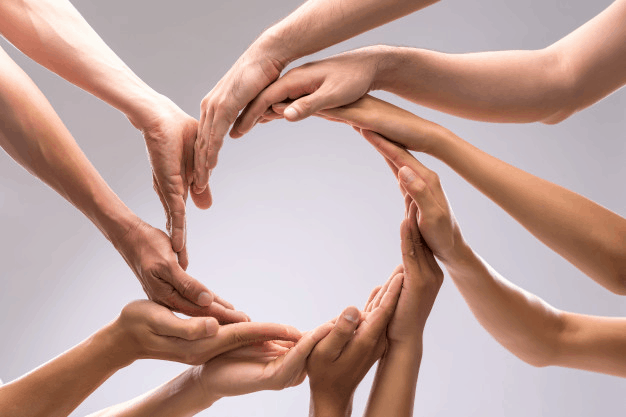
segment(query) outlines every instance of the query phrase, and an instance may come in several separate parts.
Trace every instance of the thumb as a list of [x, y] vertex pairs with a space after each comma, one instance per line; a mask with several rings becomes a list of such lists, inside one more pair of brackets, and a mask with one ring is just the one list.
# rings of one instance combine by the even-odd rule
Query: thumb
[[205, 307], [210, 306], [214, 298], [213, 294], [202, 284], [188, 274], [177, 264], [173, 265], [174, 271], [171, 275], [170, 283], [179, 293], [182, 297], [199, 306]]
[[347, 307], [336, 321], [334, 326], [330, 333], [320, 342], [319, 342], [315, 352], [329, 361], [333, 361], [337, 359], [346, 345], [350, 342], [359, 323], [360, 313], [356, 307]]
[[341, 105], [330, 92], [329, 88], [322, 87], [310, 95], [304, 96], [296, 100], [283, 110], [283, 114], [286, 120], [293, 122], [302, 120], [323, 109], [332, 108], [337, 107]]
[[285, 325], [272, 323], [244, 322], [239, 323], [229, 324], [221, 326], [217, 336], [221, 343], [221, 353], [259, 342], [274, 340], [280, 340], [296, 342], [299, 341], [302, 335], [300, 331], [293, 327]]

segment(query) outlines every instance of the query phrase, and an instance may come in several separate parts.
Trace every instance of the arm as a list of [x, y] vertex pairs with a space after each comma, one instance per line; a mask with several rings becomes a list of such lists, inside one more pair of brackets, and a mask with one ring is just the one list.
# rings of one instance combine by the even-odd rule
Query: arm
[[0, 144], [13, 159], [52, 188], [87, 216], [116, 248], [133, 270], [151, 298], [189, 315], [215, 315], [223, 321], [238, 321], [246, 319], [244, 314], [233, 311], [231, 305], [218, 298], [213, 302], [213, 296], [206, 287], [187, 274], [181, 267], [166, 235], [144, 223], [127, 207], [109, 187], [85, 156], [43, 95], [28, 76], [0, 48], [0, 106], [3, 110], [0, 116]]
[[399, 268], [404, 276], [403, 286], [394, 315], [387, 330], [388, 346], [379, 364], [371, 391], [365, 415], [367, 417], [374, 417], [391, 415], [399, 417], [412, 417], [418, 376], [423, 352], [423, 330], [443, 280], [443, 274], [427, 245], [424, 241], [417, 225], [417, 206], [410, 197], [405, 196], [406, 218], [401, 225], [401, 244], [403, 263]]
[[342, 108], [323, 111], [324, 116], [345, 121], [361, 128], [375, 131], [387, 138], [412, 150], [427, 153], [441, 160], [506, 211], [537, 238], [601, 285], [617, 294], [626, 295], [626, 219], [578, 194], [530, 174], [506, 163], [476, 148], [444, 128], [383, 101], [367, 96], [352, 105]]
[[[223, 139], [229, 128], [235, 121], [238, 115], [264, 88], [277, 79], [282, 71], [290, 62], [335, 44], [434, 3], [438, 0], [309, 0], [288, 16], [268, 29], [252, 44], [214, 88], [206, 95], [201, 104], [201, 115], [195, 149], [195, 167], [193, 192], [199, 193], [206, 189], [210, 170], [216, 166], [218, 153], [223, 143]], [[236, 125], [231, 134], [234, 138], [246, 131], [239, 130]]]
[[300, 338], [300, 333], [295, 329], [278, 324], [240, 323], [220, 327], [214, 318], [193, 318], [186, 320], [178, 318], [168, 309], [150, 301], [143, 300], [133, 302], [126, 306], [117, 319], [74, 348], [17, 380], [0, 387], [0, 408], [6, 417], [63, 416], [67, 415], [75, 408], [92, 392], [115, 372], [139, 359], [161, 359], [193, 364], [203, 363], [223, 353], [257, 341], [280, 339], [294, 342]]
[[419, 214], [418, 227], [424, 239], [435, 255], [444, 265], [475, 316], [484, 328], [503, 346], [525, 362], [535, 366], [561, 366], [626, 377], [626, 360], [623, 354], [626, 348], [626, 319], [586, 316], [560, 311], [534, 295], [512, 284], [490, 267], [471, 250], [463, 238], [436, 174], [429, 170], [416, 160], [410, 153], [371, 131], [363, 131], [365, 137], [383, 154], [398, 173], [400, 183], [417, 205]]
[[386, 330], [397, 306], [403, 283], [403, 274], [396, 270], [382, 288], [377, 287], [375, 297], [371, 296], [365, 311], [361, 313], [362, 322], [359, 322], [359, 310], [355, 307], [347, 307], [335, 321], [335, 326], [329, 335], [318, 344], [310, 355], [307, 365], [311, 394], [309, 417], [346, 417], [351, 415], [354, 392], [371, 367], [383, 354], [387, 343]]
[[[139, 78], [106, 44], [89, 25], [68, 0], [7, 0], [0, 2], [0, 32], [15, 46], [34, 60], [70, 82], [87, 91], [124, 113], [135, 127], [143, 132], [154, 173], [154, 186], [166, 210], [168, 231], [172, 234], [172, 245], [175, 252], [183, 252], [181, 264], [185, 267], [186, 251], [184, 242], [185, 214], [185, 201], [191, 180], [193, 146], [198, 123], [165, 97], [157, 93]], [[205, 193], [193, 195], [194, 200], [199, 207], [206, 208], [211, 204], [208, 189]]]
[[506, 51], [460, 54], [449, 54], [413, 48], [378, 46], [359, 49], [298, 67], [290, 71], [260, 94], [241, 116], [238, 127], [243, 132], [250, 130], [260, 117], [276, 118], [275, 114], [266, 111], [274, 104], [286, 100], [296, 100], [285, 110], [285, 118], [290, 121], [296, 121], [322, 110], [350, 104], [369, 91], [380, 89], [396, 94], [421, 105], [469, 119], [494, 122], [535, 122], [556, 123], [589, 106], [626, 84], [626, 0], [617, 0], [600, 14], [570, 34], [545, 49], [528, 51]]
[[268, 342], [240, 348], [223, 354], [202, 365], [191, 368], [162, 386], [142, 396], [122, 404], [111, 407], [94, 414], [90, 417], [114, 416], [118, 417], [163, 416], [192, 416], [209, 407], [215, 402], [223, 397], [236, 396], [263, 390], [278, 390], [298, 385], [304, 380], [306, 360], [314, 346], [329, 333], [332, 327], [328, 322], [316, 329], [304, 335], [298, 343], [286, 345], [275, 342]]

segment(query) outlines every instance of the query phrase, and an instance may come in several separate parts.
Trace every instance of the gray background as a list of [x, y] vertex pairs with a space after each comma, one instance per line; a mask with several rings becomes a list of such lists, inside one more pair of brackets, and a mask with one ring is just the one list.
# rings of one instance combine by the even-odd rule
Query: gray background
[[[336, 315], [348, 304], [363, 305], [372, 287], [384, 281], [400, 259], [398, 227], [402, 217], [402, 202], [390, 173], [376, 152], [348, 127], [314, 119], [293, 125], [282, 121], [259, 127], [239, 141], [227, 140], [212, 181], [215, 203], [208, 213], [189, 206], [190, 273], [257, 320], [287, 322], [305, 331]], [[0, 285], [0, 376], [6, 383], [76, 344], [116, 316], [129, 300], [145, 297], [137, 281], [120, 256], [78, 211], [0, 152]], [[416, 401], [416, 415], [467, 416], [574, 416], [623, 415], [625, 404], [626, 382], [619, 378], [566, 369], [536, 369], [520, 361], [494, 341], [479, 325], [447, 277], [426, 328], [425, 349]], [[195, 116], [201, 100], [259, 32], [297, 6], [299, 1], [254, 0], [157, 2], [116, 0], [94, 2], [75, 0], [76, 7], [110, 45], [143, 79]], [[622, 90], [558, 125], [489, 125], [444, 115], [383, 94], [378, 95], [445, 126], [485, 150], [513, 164], [580, 193], [625, 216], [626, 204], [623, 181], [626, 176], [626, 91]], [[557, 40], [600, 12], [610, 1], [474, 1], [449, 0], [315, 55], [321, 57], [359, 46], [378, 43], [409, 45], [451, 52], [541, 48]], [[590, 280], [536, 240], [506, 214], [442, 164], [421, 155], [426, 164], [439, 172], [466, 238], [481, 255], [506, 277], [561, 309], [596, 315], [625, 316], [626, 303]], [[7, 47], [8, 51], [42, 89], [96, 167], [125, 202], [148, 222], [163, 228], [162, 209], [150, 183], [151, 177], [142, 139], [121, 114]], [[146, 392], [185, 369], [184, 365], [142, 360], [113, 376], [74, 413], [81, 416]], [[227, 416], [305, 416], [308, 409], [308, 384], [283, 392], [265, 392], [220, 401], [202, 415]], [[354, 416], [362, 413], [372, 379], [371, 372], [356, 393]]]

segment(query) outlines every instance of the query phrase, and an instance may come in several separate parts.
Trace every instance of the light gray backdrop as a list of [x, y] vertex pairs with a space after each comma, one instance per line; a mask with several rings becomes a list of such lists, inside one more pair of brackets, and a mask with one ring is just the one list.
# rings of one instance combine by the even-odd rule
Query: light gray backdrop
[[[402, 201], [390, 172], [376, 152], [350, 128], [311, 118], [296, 125], [281, 121], [258, 127], [240, 141], [227, 140], [212, 179], [215, 204], [207, 213], [189, 206], [190, 273], [258, 321], [287, 322], [305, 331], [329, 319], [351, 304], [362, 306], [373, 286], [382, 283], [399, 261], [399, 224], [403, 215]], [[0, 379], [10, 381], [76, 344], [117, 315], [125, 303], [145, 296], [138, 282], [116, 251], [78, 211], [0, 152], [0, 316]], [[577, 416], [624, 415], [626, 382], [619, 378], [559, 368], [536, 369], [520, 361], [494, 341], [477, 323], [450, 280], [446, 278], [425, 333], [425, 348], [416, 401], [416, 416]], [[108, 43], [149, 85], [169, 96], [193, 116], [199, 114], [199, 102], [262, 30], [297, 6], [300, 1], [272, 0], [195, 1], [159, 2], [141, 0], [75, 1], [76, 7]], [[485, 150], [513, 164], [580, 193], [625, 216], [626, 200], [623, 183], [626, 176], [626, 91], [621, 91], [558, 125], [490, 125], [447, 116], [383, 94], [376, 94], [445, 126]], [[534, 0], [523, 2], [492, 0], [470, 1], [448, 0], [318, 54], [315, 58], [366, 45], [380, 43], [416, 46], [451, 52], [541, 48], [564, 36], [605, 8], [611, 1]], [[515, 222], [441, 163], [422, 156], [422, 161], [439, 172], [465, 236], [475, 249], [505, 276], [559, 308], [582, 313], [613, 316], [626, 316], [625, 300], [606, 291], [541, 244]], [[47, 71], [7, 45], [7, 49], [44, 92], [94, 164], [120, 197], [147, 222], [163, 228], [162, 208], [151, 186], [151, 177], [142, 138], [120, 113]], [[74, 413], [80, 416], [141, 394], [179, 374], [185, 365], [142, 360], [112, 377]], [[305, 416], [308, 409], [308, 384], [298, 388], [221, 400], [203, 416]], [[371, 372], [356, 393], [354, 416], [362, 414], [372, 379]]]

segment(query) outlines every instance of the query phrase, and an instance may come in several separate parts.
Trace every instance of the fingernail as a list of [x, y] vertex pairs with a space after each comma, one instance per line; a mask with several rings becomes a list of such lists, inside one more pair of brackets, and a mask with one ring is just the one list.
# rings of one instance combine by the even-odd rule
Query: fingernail
[[357, 318], [352, 315], [348, 314], [344, 314], [343, 317], [347, 320], [353, 323], [357, 321]]
[[298, 116], [298, 112], [292, 107], [289, 107], [285, 109], [283, 114], [286, 118], [291, 119], [295, 118]]
[[399, 170], [399, 175], [402, 182], [406, 184], [413, 182], [416, 178], [416, 175], [409, 167], [405, 166]]
[[208, 306], [211, 304], [212, 300], [212, 299], [211, 295], [207, 292], [201, 292], [199, 296], [197, 302], [198, 305], [203, 306]]
[[219, 327], [220, 326], [214, 326], [214, 321], [212, 320], [206, 320], [205, 322], [207, 330], [207, 335], [209, 336], [213, 336], [216, 334]]

